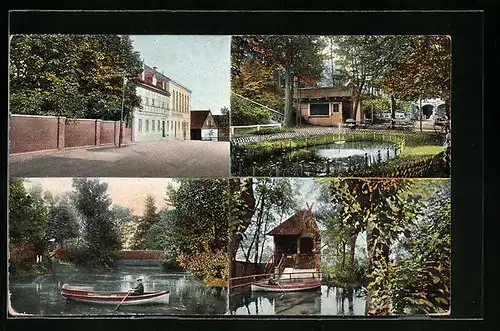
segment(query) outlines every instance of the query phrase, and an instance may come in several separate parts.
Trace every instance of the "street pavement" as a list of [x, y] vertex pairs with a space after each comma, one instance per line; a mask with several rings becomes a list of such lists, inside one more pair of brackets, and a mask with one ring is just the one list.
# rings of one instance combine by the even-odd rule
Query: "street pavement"
[[9, 177], [148, 177], [156, 178], [211, 177], [226, 177], [230, 175], [229, 168], [229, 142], [194, 141], [190, 140], [168, 140], [166, 141], [143, 142], [121, 147], [109, 147], [86, 149], [74, 149], [48, 154], [34, 154], [10, 155], [9, 164]]

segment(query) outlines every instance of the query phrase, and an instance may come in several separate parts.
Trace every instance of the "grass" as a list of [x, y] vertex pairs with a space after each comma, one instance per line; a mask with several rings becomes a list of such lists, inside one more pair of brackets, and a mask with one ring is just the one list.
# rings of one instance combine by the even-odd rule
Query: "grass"
[[416, 147], [409, 146], [405, 147], [405, 148], [400, 156], [403, 157], [411, 156], [424, 155], [435, 155], [445, 150], [444, 146], [436, 146], [433, 145], [429, 146], [414, 146]]

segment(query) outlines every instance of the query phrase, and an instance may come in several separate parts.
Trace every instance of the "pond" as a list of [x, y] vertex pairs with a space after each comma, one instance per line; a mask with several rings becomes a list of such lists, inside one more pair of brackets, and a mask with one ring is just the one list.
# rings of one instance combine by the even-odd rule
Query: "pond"
[[[131, 270], [122, 270], [109, 273], [95, 274], [86, 273], [60, 274], [48, 276], [33, 277], [10, 281], [9, 287], [11, 295], [11, 305], [15, 312], [38, 315], [109, 315], [152, 314], [171, 315], [194, 314], [225, 314], [227, 310], [227, 288], [207, 286], [195, 279], [190, 274], [183, 272], [176, 272], [160, 271], [153, 269], [139, 269], [135, 268]], [[142, 277], [145, 291], [170, 290], [170, 296], [169, 303], [163, 304], [121, 306], [117, 312], [115, 309], [116, 305], [96, 305], [73, 302], [69, 302], [60, 294], [62, 284], [95, 286], [95, 290], [114, 291], [127, 291], [134, 286], [138, 277]]]
[[396, 157], [400, 152], [397, 146], [390, 142], [361, 140], [363, 141], [346, 141], [342, 143], [335, 143], [313, 146], [289, 151], [277, 154], [265, 159], [261, 159], [254, 163], [244, 160], [242, 165], [233, 165], [233, 173], [242, 172], [238, 175], [247, 176], [330, 176], [356, 168], [365, 168], [377, 164], [385, 162]]
[[360, 290], [353, 288], [349, 291], [343, 288], [329, 287], [323, 285], [320, 289], [309, 291], [302, 291], [282, 293], [276, 292], [249, 292], [230, 296], [230, 315], [289, 315], [293, 316], [302, 315], [364, 315], [365, 311], [365, 299]]

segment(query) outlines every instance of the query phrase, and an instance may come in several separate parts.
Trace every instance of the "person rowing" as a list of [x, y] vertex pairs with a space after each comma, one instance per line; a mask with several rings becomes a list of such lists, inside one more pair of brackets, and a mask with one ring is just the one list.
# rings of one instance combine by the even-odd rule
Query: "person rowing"
[[131, 290], [131, 295], [143, 295], [144, 293], [144, 286], [140, 277], [139, 279], [137, 279], [138, 284], [133, 288]]

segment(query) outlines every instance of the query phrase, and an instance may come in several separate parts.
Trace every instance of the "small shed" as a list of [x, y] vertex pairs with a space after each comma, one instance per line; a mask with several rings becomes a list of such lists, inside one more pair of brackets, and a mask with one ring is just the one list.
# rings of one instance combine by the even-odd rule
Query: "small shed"
[[[349, 118], [354, 118], [354, 88], [350, 85], [346, 86], [341, 86], [317, 88], [301, 88], [294, 90], [294, 100], [300, 104], [300, 110], [301, 116], [311, 124], [321, 126], [336, 126], [345, 122]], [[358, 109], [355, 120], [359, 123], [361, 120], [361, 104], [358, 104]]]
[[191, 140], [207, 140], [218, 141], [218, 128], [216, 123], [212, 115], [210, 110], [192, 110], [191, 113], [190, 129], [191, 133]]
[[285, 257], [284, 262], [285, 267], [297, 269], [319, 269], [321, 257], [320, 253], [321, 249], [321, 241], [320, 232], [316, 220], [310, 209], [302, 209], [298, 211], [292, 216], [266, 234], [274, 237], [274, 260], [277, 265], [283, 256]]

